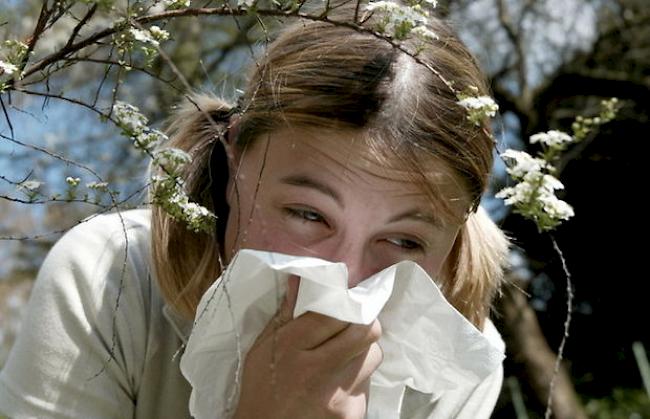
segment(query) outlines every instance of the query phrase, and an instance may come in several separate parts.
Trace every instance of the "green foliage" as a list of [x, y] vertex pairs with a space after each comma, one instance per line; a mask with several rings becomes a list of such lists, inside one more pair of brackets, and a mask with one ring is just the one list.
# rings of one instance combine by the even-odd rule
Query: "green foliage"
[[635, 419], [650, 418], [650, 398], [646, 393], [641, 390], [637, 389], [615, 388], [611, 396], [605, 398], [589, 400], [586, 404], [586, 411], [590, 418], [597, 419]]

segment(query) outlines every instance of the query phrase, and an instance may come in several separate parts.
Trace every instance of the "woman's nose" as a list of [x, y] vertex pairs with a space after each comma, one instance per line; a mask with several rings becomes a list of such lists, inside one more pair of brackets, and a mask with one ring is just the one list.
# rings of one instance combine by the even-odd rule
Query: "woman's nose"
[[331, 260], [337, 262], [342, 262], [346, 264], [348, 272], [348, 287], [351, 289], [368, 277], [377, 272], [374, 268], [374, 264], [368, 250], [363, 244], [354, 242], [347, 243], [337, 246], [337, 249]]

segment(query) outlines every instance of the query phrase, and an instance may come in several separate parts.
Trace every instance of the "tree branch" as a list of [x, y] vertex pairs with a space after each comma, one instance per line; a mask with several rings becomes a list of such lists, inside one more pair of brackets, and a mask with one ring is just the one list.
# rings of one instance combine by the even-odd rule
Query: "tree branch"
[[62, 49], [69, 48], [73, 44], [74, 40], [80, 31], [83, 26], [87, 23], [97, 10], [97, 3], [94, 3], [84, 16], [78, 23], [75, 27], [66, 44]]
[[[525, 54], [523, 45], [522, 32], [517, 30], [509, 14], [504, 0], [497, 0], [497, 8], [500, 22], [515, 50], [516, 55], [517, 79], [519, 84], [520, 96], [523, 106], [526, 107], [531, 101], [531, 94], [526, 77], [528, 73]], [[518, 26], [521, 27], [520, 23]]]

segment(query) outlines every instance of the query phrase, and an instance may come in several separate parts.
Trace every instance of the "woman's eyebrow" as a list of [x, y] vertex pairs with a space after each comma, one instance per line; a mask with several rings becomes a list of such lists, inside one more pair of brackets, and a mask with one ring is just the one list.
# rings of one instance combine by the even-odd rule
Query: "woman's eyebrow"
[[340, 207], [344, 206], [341, 198], [339, 194], [333, 189], [320, 181], [310, 177], [307, 175], [299, 174], [297, 175], [291, 175], [281, 178], [280, 181], [282, 183], [300, 187], [309, 188], [314, 189], [320, 192], [329, 196], [335, 200]]
[[443, 228], [444, 224], [441, 219], [430, 214], [425, 213], [418, 209], [411, 209], [396, 215], [389, 220], [389, 223], [391, 223], [403, 220], [407, 220], [409, 219], [424, 222], [431, 225], [436, 228]]

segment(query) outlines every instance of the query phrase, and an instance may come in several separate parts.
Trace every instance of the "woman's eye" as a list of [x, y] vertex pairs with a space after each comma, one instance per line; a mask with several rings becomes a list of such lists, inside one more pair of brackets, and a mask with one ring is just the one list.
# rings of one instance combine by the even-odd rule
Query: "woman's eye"
[[321, 222], [325, 223], [324, 217], [318, 213], [314, 211], [306, 209], [292, 208], [286, 208], [286, 210], [290, 216], [306, 221], [311, 222]]
[[391, 244], [406, 250], [420, 250], [424, 247], [418, 242], [413, 240], [401, 238], [390, 238], [385, 240]]

